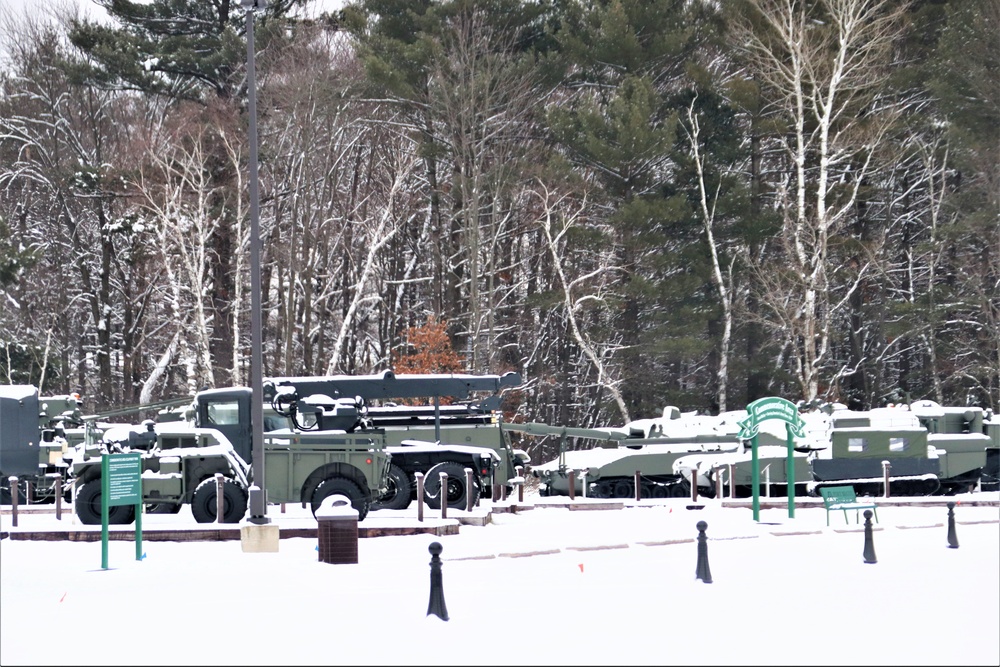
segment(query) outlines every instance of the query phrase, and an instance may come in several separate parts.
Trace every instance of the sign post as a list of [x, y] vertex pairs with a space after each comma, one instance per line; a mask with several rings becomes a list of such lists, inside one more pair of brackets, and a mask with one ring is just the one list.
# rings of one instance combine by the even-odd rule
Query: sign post
[[135, 518], [136, 560], [142, 560], [142, 491], [141, 476], [142, 468], [141, 454], [106, 454], [102, 456], [101, 469], [102, 569], [108, 569], [109, 515], [109, 506], [135, 505]]
[[789, 518], [794, 518], [794, 500], [795, 486], [794, 463], [794, 437], [804, 438], [804, 423], [795, 405], [788, 400], [778, 397], [767, 397], [755, 401], [747, 406], [748, 416], [746, 420], [739, 422], [740, 429], [739, 438], [743, 440], [751, 439], [752, 456], [753, 519], [759, 521], [760, 509], [758, 441], [759, 424], [770, 419], [778, 419], [785, 422], [787, 452], [786, 469]]

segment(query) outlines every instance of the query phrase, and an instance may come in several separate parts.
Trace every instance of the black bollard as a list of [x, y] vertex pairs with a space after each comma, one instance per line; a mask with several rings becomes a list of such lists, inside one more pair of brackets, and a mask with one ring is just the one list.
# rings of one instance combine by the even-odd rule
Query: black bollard
[[445, 621], [449, 620], [443, 593], [440, 552], [444, 549], [439, 542], [432, 542], [429, 546], [429, 551], [432, 556], [430, 563], [431, 570], [430, 581], [431, 582], [429, 603], [427, 615], [434, 614]]
[[705, 583], [712, 583], [712, 578], [709, 566], [707, 552], [707, 537], [705, 533], [708, 524], [704, 521], [699, 521], [696, 525], [699, 532], [697, 539], [698, 542], [697, 553], [696, 578], [700, 579]]
[[948, 548], [958, 548], [959, 545], [956, 534], [954, 511], [955, 503], [951, 502], [947, 503], [948, 511], [948, 535], [947, 533]]
[[863, 554], [865, 563], [877, 563], [877, 561], [873, 545], [873, 529], [871, 519], [873, 514], [871, 510], [865, 510], [863, 514], [865, 518], [865, 540]]

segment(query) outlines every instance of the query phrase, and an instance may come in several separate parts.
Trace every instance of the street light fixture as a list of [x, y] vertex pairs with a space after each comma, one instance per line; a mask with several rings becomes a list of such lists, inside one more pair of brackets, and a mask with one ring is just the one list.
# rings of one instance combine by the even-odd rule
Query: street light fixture
[[252, 467], [253, 483], [249, 490], [249, 522], [255, 524], [266, 524], [270, 522], [266, 514], [266, 503], [263, 439], [262, 339], [261, 290], [261, 271], [260, 267], [261, 243], [259, 216], [258, 150], [257, 142], [254, 25], [254, 12], [266, 8], [267, 0], [240, 0], [246, 12], [247, 54], [250, 152], [249, 165], [251, 276], [251, 328], [252, 352], [250, 368], [251, 382]]

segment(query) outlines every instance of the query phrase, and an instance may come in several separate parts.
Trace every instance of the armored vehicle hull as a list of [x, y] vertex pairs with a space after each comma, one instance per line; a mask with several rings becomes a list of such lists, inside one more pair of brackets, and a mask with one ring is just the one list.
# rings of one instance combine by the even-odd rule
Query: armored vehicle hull
[[[858, 495], [884, 495], [887, 480], [891, 496], [949, 495], [974, 489], [980, 482], [987, 467], [991, 438], [982, 432], [984, 424], [975, 409], [953, 409], [951, 413], [963, 416], [964, 427], [958, 426], [960, 420], [934, 422], [930, 415], [942, 416], [947, 412], [925, 404], [921, 409], [894, 407], [862, 411], [836, 410], [831, 413], [825, 439], [812, 439], [804, 449], [813, 451], [795, 454], [795, 495], [815, 495], [822, 486], [851, 484]], [[704, 493], [711, 494], [718, 486], [720, 476], [724, 478], [724, 488], [729, 488], [729, 475], [733, 474], [734, 492], [738, 498], [752, 495], [751, 454], [745, 451], [728, 455], [692, 455], [677, 462], [678, 472], [690, 479], [690, 469], [697, 465], [697, 485]], [[766, 483], [764, 475], [769, 474], [774, 494], [787, 495], [786, 473], [787, 448], [757, 447], [762, 485]]]

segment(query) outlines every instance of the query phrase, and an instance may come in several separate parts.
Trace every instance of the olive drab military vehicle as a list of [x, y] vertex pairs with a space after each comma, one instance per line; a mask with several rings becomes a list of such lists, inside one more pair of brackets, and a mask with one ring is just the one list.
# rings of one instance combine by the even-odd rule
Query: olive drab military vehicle
[[[465, 507], [467, 494], [486, 495], [495, 480], [508, 479], [505, 471], [521, 461], [497, 426], [498, 390], [521, 383], [518, 376], [395, 376], [390, 371], [376, 376], [345, 376], [267, 379], [264, 385], [269, 402], [264, 411], [265, 492], [268, 503], [309, 502], [314, 511], [327, 495], [346, 494], [362, 521], [371, 509], [398, 509], [407, 506], [415, 493], [414, 472], [426, 473], [425, 498], [430, 508], [439, 509], [442, 495], [450, 506]], [[185, 408], [159, 411], [157, 422], [111, 432], [89, 448], [87, 458], [71, 468], [79, 487], [100, 476], [98, 452], [143, 451], [144, 501], [151, 512], [174, 512], [187, 503], [198, 521], [215, 521], [215, 473], [223, 474], [224, 521], [238, 521], [246, 509], [247, 489], [252, 473], [251, 389], [244, 387], [203, 390]], [[368, 419], [365, 395], [377, 398], [427, 396], [468, 398], [473, 391], [490, 391], [494, 395], [469, 405], [424, 407], [388, 406], [377, 408], [373, 419]], [[100, 503], [93, 485], [79, 504], [83, 514]], [[443, 430], [455, 444], [417, 440]], [[447, 485], [441, 493], [441, 472], [447, 473]], [[464, 473], [467, 467], [473, 472], [471, 484]], [[113, 520], [132, 520], [121, 512]], [[179, 443], [184, 434], [199, 434]]]
[[[858, 495], [877, 495], [884, 492], [885, 478], [889, 478], [890, 496], [948, 495], [972, 490], [989, 477], [988, 456], [995, 443], [987, 433], [988, 415], [980, 408], [943, 408], [932, 401], [918, 401], [906, 406], [895, 406], [862, 411], [849, 410], [842, 406], [825, 405], [824, 409], [803, 413], [804, 421], [815, 426], [794, 455], [795, 495], [815, 495], [822, 486], [851, 484]], [[716, 491], [721, 475], [724, 488], [729, 488], [731, 474], [736, 496], [746, 497], [752, 494], [752, 464], [749, 450], [725, 454], [692, 454], [677, 460], [675, 470], [689, 481], [695, 474], [700, 492], [710, 496]], [[762, 484], [773, 486], [772, 495], [787, 495], [786, 463], [787, 451], [782, 447], [757, 447]]]
[[[991, 483], [998, 476], [995, 467], [1000, 461], [1000, 423], [994, 424], [993, 414], [980, 408], [944, 408], [926, 401], [911, 405], [852, 412], [841, 405], [799, 406], [805, 429], [804, 437], [793, 445], [793, 470], [796, 495], [815, 494], [820, 486], [852, 483], [859, 494], [880, 493], [884, 483], [883, 460], [889, 463], [891, 495], [951, 494]], [[640, 472], [642, 497], [687, 496], [696, 483], [699, 495], [714, 497], [721, 483], [726, 494], [731, 485], [739, 498], [752, 495], [752, 454], [749, 442], [740, 441], [738, 423], [747, 417], [746, 410], [731, 411], [715, 417], [685, 415], [668, 406], [661, 418], [632, 422], [621, 428], [579, 429], [538, 424], [510, 425], [506, 427], [531, 434], [595, 439], [602, 442], [602, 447], [569, 451], [562, 445], [558, 459], [532, 467], [532, 474], [540, 479], [540, 493], [567, 495], [570, 469], [574, 472], [575, 493], [581, 493], [586, 478], [587, 494], [596, 497], [635, 497], [634, 472]], [[787, 495], [787, 445], [782, 421], [765, 421], [758, 436], [758, 461], [761, 483], [771, 495]]]
[[[373, 375], [266, 378], [263, 393], [272, 419], [264, 418], [267, 432], [291, 428], [305, 433], [315, 428], [317, 413], [326, 414], [326, 424], [359, 437], [364, 435], [379, 441], [391, 456], [385, 492], [373, 501], [372, 509], [404, 509], [416, 496], [415, 474], [419, 472], [425, 475], [425, 501], [435, 510], [441, 505], [440, 472], [448, 474], [444, 495], [449, 506], [464, 507], [470, 494], [474, 497], [490, 495], [493, 484], [506, 484], [517, 474], [516, 467], [526, 464], [526, 454], [513, 449], [508, 435], [499, 427], [500, 391], [520, 385], [520, 375], [399, 374], [388, 371]], [[251, 456], [249, 418], [250, 390], [237, 388], [201, 391], [196, 398], [196, 424], [223, 430], [246, 460]], [[431, 398], [433, 405], [385, 404], [391, 399], [414, 400]], [[441, 404], [442, 399], [469, 401], [462, 404]], [[463, 470], [472, 470], [471, 489]], [[472, 398], [485, 392], [487, 397]]]
[[[574, 493], [599, 498], [626, 498], [635, 496], [635, 472], [640, 474], [640, 497], [685, 497], [691, 492], [688, 482], [674, 470], [674, 460], [694, 452], [730, 452], [739, 449], [737, 411], [712, 417], [682, 412], [674, 406], [666, 406], [661, 417], [635, 420], [623, 426], [591, 429], [556, 426], [536, 423], [504, 424], [504, 428], [533, 436], [557, 436], [560, 440], [559, 458], [531, 467], [531, 475], [539, 479], [539, 492], [543, 495], [569, 495], [569, 471], [573, 471]], [[566, 442], [567, 438], [597, 441], [597, 447], [569, 450]], [[773, 438], [776, 445], [778, 438], [763, 432], [763, 439]]]
[[[246, 512], [252, 475], [250, 462], [243, 458], [220, 426], [231, 420], [222, 412], [211, 411], [208, 427], [173, 418], [160, 422], [149, 420], [140, 426], [123, 426], [107, 430], [99, 443], [84, 447], [84, 455], [73, 463], [72, 476], [77, 489], [76, 510], [83, 523], [100, 523], [100, 497], [101, 453], [141, 452], [143, 501], [150, 512], [174, 512], [188, 504], [197, 522], [213, 522], [217, 515], [220, 473], [223, 505], [222, 523], [240, 522]], [[368, 434], [348, 434], [341, 427], [348, 407], [338, 405], [334, 409], [313, 405], [309, 407], [314, 427], [309, 433], [288, 428], [263, 434], [267, 502], [310, 502], [314, 512], [327, 496], [338, 494], [347, 496], [363, 521], [375, 499], [385, 494], [390, 456], [381, 440]], [[130, 523], [134, 518], [133, 509], [117, 507], [110, 518], [111, 523]], [[243, 395], [248, 408], [250, 389], [242, 388], [225, 392], [211, 391], [213, 397]]]
[[[223, 475], [223, 522], [234, 523], [242, 519], [246, 511], [249, 468], [235, 453], [225, 436], [213, 429], [202, 429], [179, 422], [158, 423], [148, 420], [139, 426], [124, 425], [110, 428], [103, 435], [101, 442], [83, 446], [83, 455], [73, 462], [72, 475], [76, 489], [75, 512], [83, 524], [101, 524], [101, 462], [103, 454], [140, 453], [142, 466], [141, 478], [143, 502], [147, 511], [154, 513], [176, 513], [185, 504], [190, 504], [194, 518], [201, 523], [215, 521], [218, 489], [215, 474]], [[135, 505], [109, 507], [109, 524], [128, 524], [135, 520]]]
[[105, 430], [114, 426], [108, 419], [149, 409], [157, 409], [190, 401], [190, 399], [175, 399], [88, 415], [82, 413], [83, 401], [78, 393], [41, 396], [37, 388], [31, 385], [0, 385], [0, 503], [11, 503], [10, 475], [18, 478], [18, 497], [20, 502], [40, 503], [53, 502], [58, 481], [65, 499], [70, 500], [71, 487], [68, 483], [73, 463], [85, 442], [93, 443], [98, 441]]

